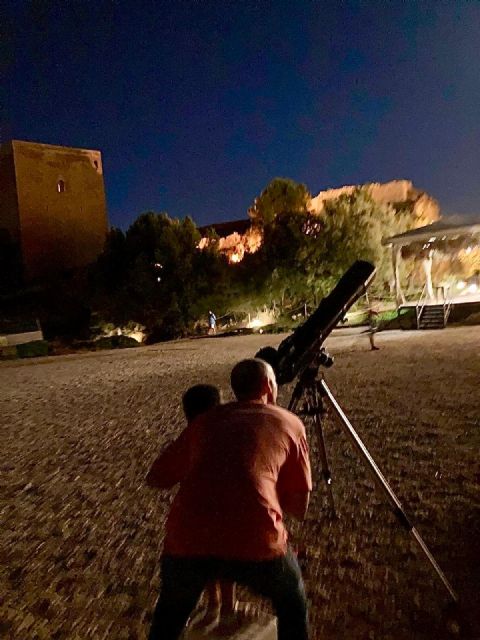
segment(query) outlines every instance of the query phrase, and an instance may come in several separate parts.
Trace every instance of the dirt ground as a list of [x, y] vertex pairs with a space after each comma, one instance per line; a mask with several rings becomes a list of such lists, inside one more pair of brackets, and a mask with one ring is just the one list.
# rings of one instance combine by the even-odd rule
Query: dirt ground
[[[19, 640], [145, 639], [159, 583], [158, 560], [171, 493], [148, 490], [143, 480], [155, 453], [184, 427], [178, 399], [188, 386], [201, 380], [218, 384], [227, 392], [229, 369], [240, 358], [252, 356], [260, 346], [279, 343], [283, 336], [258, 336], [200, 339], [129, 350], [1, 363], [0, 368], [0, 638]], [[367, 337], [339, 332], [327, 342], [336, 359], [334, 367], [325, 373], [330, 386], [460, 596], [463, 607], [462, 628], [447, 623], [444, 611], [449, 595], [408, 533], [401, 528], [383, 497], [375, 490], [362, 462], [339, 427], [328, 417], [324, 426], [333, 474], [338, 520], [327, 518], [324, 484], [320, 481], [315, 432], [309, 428], [316, 483], [307, 522], [292, 529], [295, 542], [307, 548], [305, 576], [310, 603], [313, 639], [368, 640], [421, 640], [457, 637], [480, 638], [479, 576], [480, 511], [479, 418], [480, 326], [427, 332], [385, 332], [376, 337], [381, 350], [371, 353]], [[279, 400], [286, 405], [292, 388], [283, 388]]]

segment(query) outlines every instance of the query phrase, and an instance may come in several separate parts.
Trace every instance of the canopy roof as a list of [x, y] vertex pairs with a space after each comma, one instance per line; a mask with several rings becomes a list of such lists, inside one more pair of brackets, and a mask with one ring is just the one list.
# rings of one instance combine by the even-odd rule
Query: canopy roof
[[468, 236], [480, 233], [480, 215], [472, 216], [453, 216], [453, 215], [441, 219], [431, 224], [415, 229], [387, 238], [382, 239], [382, 245], [395, 245], [401, 247], [426, 241], [431, 245], [438, 241], [443, 241], [449, 238], [456, 238], [462, 236]]

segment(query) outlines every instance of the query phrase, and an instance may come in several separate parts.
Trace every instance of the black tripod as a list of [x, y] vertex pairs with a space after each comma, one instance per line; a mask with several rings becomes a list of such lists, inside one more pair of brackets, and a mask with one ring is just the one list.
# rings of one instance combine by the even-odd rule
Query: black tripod
[[[340, 424], [358, 452], [360, 453], [373, 477], [376, 485], [386, 495], [399, 522], [414, 538], [447, 590], [454, 603], [458, 603], [458, 596], [452, 587], [424, 541], [404, 510], [402, 505], [347, 417], [333, 395], [319, 370], [320, 366], [327, 364], [329, 358], [324, 351], [320, 351], [313, 360], [302, 372], [295, 387], [288, 407], [292, 412], [301, 413], [311, 418], [315, 425], [317, 431], [322, 469], [322, 476], [326, 484], [328, 501], [331, 515], [335, 517], [335, 508], [332, 487], [332, 479], [329, 467], [322, 423], [322, 418], [326, 411], [325, 399], [332, 408]], [[299, 404], [303, 401], [304, 407]], [[330, 364], [334, 361], [330, 359]]]

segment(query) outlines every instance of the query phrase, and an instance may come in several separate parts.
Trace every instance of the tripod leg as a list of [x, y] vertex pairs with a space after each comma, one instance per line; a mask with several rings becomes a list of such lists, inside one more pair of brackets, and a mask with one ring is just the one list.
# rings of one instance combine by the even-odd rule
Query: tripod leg
[[296, 385], [293, 392], [288, 406], [288, 410], [295, 413], [297, 409], [299, 403], [302, 397], [304, 388], [300, 380]]
[[330, 514], [332, 518], [336, 516], [332, 486], [332, 480], [330, 471], [321, 419], [322, 404], [315, 377], [307, 382], [301, 379], [297, 383], [292, 394], [288, 407], [290, 411], [298, 413], [298, 405], [304, 397], [306, 406], [306, 414], [313, 418], [318, 437], [322, 471], [322, 476], [325, 481]]
[[417, 530], [410, 520], [405, 512], [401, 503], [395, 494], [352, 425], [333, 395], [325, 381], [321, 379], [320, 384], [322, 393], [329, 401], [335, 413], [350, 439], [357, 450], [364, 458], [371, 473], [378, 487], [383, 490], [392, 505], [394, 513], [403, 527], [411, 533], [413, 537], [424, 553], [426, 557], [449, 593], [454, 602], [458, 603], [458, 597], [456, 593]]
[[315, 416], [315, 424], [317, 431], [322, 469], [322, 476], [325, 482], [327, 491], [327, 496], [330, 512], [332, 517], [336, 517], [335, 505], [332, 487], [332, 478], [328, 463], [326, 448], [321, 420], [319, 416]]
[[313, 393], [313, 397], [314, 401], [312, 409], [313, 417], [317, 433], [322, 470], [322, 476], [325, 482], [327, 491], [327, 497], [329, 506], [330, 514], [332, 518], [336, 517], [335, 505], [332, 487], [332, 478], [329, 466], [325, 440], [321, 416], [320, 414], [321, 406], [317, 390], [315, 389]]

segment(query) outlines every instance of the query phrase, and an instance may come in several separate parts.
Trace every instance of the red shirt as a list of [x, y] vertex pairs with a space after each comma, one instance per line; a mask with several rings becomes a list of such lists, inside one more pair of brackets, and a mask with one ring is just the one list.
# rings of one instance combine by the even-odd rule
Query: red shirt
[[281, 407], [255, 402], [233, 402], [216, 408], [198, 417], [155, 462], [147, 478], [150, 485], [166, 488], [180, 481], [180, 488], [175, 498], [168, 518], [164, 552], [169, 555], [186, 556], [208, 556], [244, 560], [262, 560], [285, 554], [287, 547], [287, 533], [283, 522], [282, 495], [297, 492], [309, 492], [312, 487], [308, 450], [304, 425], [298, 417]]

